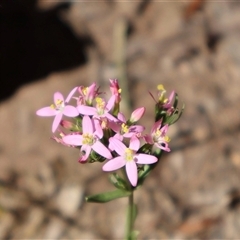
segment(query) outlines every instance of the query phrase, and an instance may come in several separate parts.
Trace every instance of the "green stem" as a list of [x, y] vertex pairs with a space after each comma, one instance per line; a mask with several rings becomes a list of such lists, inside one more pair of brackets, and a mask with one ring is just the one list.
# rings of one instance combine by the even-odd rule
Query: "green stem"
[[122, 169], [122, 173], [124, 177], [128, 184], [128, 189], [131, 193], [132, 194], [128, 196], [128, 200], [127, 215], [125, 231], [125, 240], [133, 240], [135, 239], [133, 235], [133, 231], [134, 223], [136, 216], [136, 207], [134, 203], [134, 190], [127, 176], [125, 169]]
[[126, 234], [125, 239], [128, 240], [132, 240], [132, 235], [134, 224], [134, 201], [133, 190], [131, 194], [128, 198], [128, 204], [127, 213], [126, 230]]

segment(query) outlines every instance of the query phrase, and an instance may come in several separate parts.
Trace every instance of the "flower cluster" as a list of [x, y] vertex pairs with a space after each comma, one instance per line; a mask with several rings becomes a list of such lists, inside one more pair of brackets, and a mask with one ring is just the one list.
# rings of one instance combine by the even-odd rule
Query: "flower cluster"
[[[35, 113], [39, 116], [47, 117], [54, 116], [52, 127], [52, 133], [59, 132], [59, 136], [54, 136], [53, 139], [66, 146], [72, 147], [76, 147], [80, 149], [79, 162], [83, 163], [90, 162], [104, 162], [103, 171], [111, 172], [122, 168], [132, 187], [136, 187], [141, 176], [145, 176], [143, 173], [145, 166], [155, 165], [159, 160], [162, 150], [170, 152], [169, 143], [170, 139], [167, 135], [168, 127], [178, 120], [182, 112], [177, 107], [178, 98], [176, 93], [173, 91], [168, 98], [165, 97], [166, 91], [162, 85], [158, 85], [157, 95], [157, 99], [151, 94], [156, 103], [155, 106], [155, 122], [149, 134], [144, 134], [145, 127], [137, 124], [145, 112], [145, 107], [140, 107], [133, 111], [128, 120], [120, 110], [120, 105], [122, 97], [120, 88], [117, 80], [110, 79], [110, 87], [111, 97], [107, 100], [99, 90], [95, 82], [88, 87], [81, 86], [76, 87], [70, 92], [65, 100], [63, 96], [60, 92], [53, 93], [54, 104], [40, 109]], [[64, 115], [71, 119], [63, 119]], [[73, 102], [71, 106], [70, 101]]]

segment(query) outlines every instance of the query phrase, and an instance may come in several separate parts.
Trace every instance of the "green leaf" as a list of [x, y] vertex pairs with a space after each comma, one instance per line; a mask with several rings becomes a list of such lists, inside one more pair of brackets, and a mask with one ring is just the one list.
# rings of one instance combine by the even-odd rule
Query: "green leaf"
[[109, 192], [102, 193], [86, 197], [85, 199], [87, 202], [91, 202], [102, 203], [108, 202], [115, 199], [130, 196], [131, 194], [131, 192], [124, 190], [119, 189]]

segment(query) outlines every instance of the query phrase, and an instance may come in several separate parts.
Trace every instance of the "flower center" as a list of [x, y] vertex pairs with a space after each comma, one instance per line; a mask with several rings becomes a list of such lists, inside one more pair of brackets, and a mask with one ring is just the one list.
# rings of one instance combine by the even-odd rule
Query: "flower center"
[[99, 115], [105, 114], [104, 113], [105, 105], [106, 105], [105, 101], [101, 98], [100, 97], [96, 97], [95, 101], [96, 99], [96, 107]]
[[54, 109], [59, 110], [59, 111], [63, 110], [64, 106], [64, 102], [62, 100], [58, 99], [59, 100], [56, 100], [55, 104], [50, 105], [51, 108]]
[[88, 133], [86, 133], [82, 135], [83, 137], [83, 141], [81, 142], [85, 145], [92, 145], [94, 142], [95, 141], [94, 136]]
[[84, 87], [82, 90], [83, 94], [86, 96], [87, 95], [88, 87]]
[[128, 161], [132, 161], [135, 153], [134, 151], [128, 148], [126, 148], [125, 153], [124, 157], [125, 155], [125, 160]]
[[163, 132], [162, 131], [158, 129], [154, 134], [153, 140], [156, 142], [161, 142], [163, 140], [166, 142], [170, 142], [171, 139], [167, 136], [164, 136]]
[[121, 131], [124, 133], [128, 133], [129, 131], [129, 127], [124, 123], [122, 123], [121, 127]]
[[161, 137], [162, 133], [159, 129], [155, 132], [154, 136], [157, 138]]

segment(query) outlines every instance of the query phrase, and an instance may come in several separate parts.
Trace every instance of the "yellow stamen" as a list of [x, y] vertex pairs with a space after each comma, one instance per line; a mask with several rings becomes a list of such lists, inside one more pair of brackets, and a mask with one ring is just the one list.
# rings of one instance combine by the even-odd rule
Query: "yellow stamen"
[[59, 99], [56, 101], [56, 105], [60, 105], [64, 102], [63, 101]]
[[88, 87], [86, 87], [82, 89], [83, 94], [86, 95], [88, 90]]
[[87, 133], [82, 135], [83, 137], [83, 141], [81, 142], [85, 145], [92, 145], [94, 143], [94, 139], [92, 135]]
[[168, 98], [164, 98], [166, 99], [163, 99], [163, 103], [167, 103], [168, 102]]
[[162, 132], [158, 129], [155, 133], [155, 135], [157, 138], [161, 136], [162, 134]]
[[102, 98], [98, 97], [96, 97], [97, 108], [99, 108], [103, 109], [105, 106], [105, 102]]
[[129, 128], [124, 122], [121, 126], [121, 129], [123, 133], [128, 133], [129, 129]]
[[160, 83], [157, 87], [158, 90], [161, 91], [165, 91], [165, 89], [163, 85], [161, 84]]
[[132, 161], [133, 159], [134, 151], [128, 148], [125, 150], [125, 160], [128, 161]]
[[165, 136], [164, 139], [166, 142], [170, 142], [172, 140], [167, 136]]

